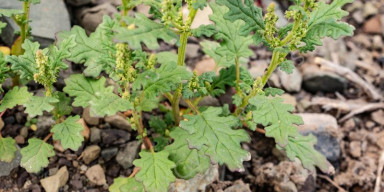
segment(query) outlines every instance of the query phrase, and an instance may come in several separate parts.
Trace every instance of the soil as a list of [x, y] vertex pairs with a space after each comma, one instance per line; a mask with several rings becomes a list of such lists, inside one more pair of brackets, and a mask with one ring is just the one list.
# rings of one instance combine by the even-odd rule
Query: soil
[[[379, 106], [381, 101], [374, 100], [367, 93], [366, 88], [357, 84], [345, 76], [338, 74], [340, 78], [346, 79], [345, 87], [340, 90], [330, 92], [318, 91], [303, 88], [300, 83], [300, 91], [288, 91], [288, 95], [296, 99], [296, 112], [329, 114], [337, 120], [337, 135], [333, 135], [340, 146], [340, 156], [332, 163], [336, 172], [332, 175], [327, 175], [318, 170], [316, 174], [300, 168], [297, 162], [290, 162], [275, 147], [274, 141], [257, 132], [248, 131], [252, 139], [251, 143], [244, 143], [243, 147], [251, 152], [252, 160], [244, 163], [245, 172], [231, 172], [224, 167], [219, 167], [219, 180], [207, 186], [206, 191], [223, 191], [233, 186], [243, 186], [248, 183], [250, 191], [309, 191], [334, 192], [338, 191], [365, 192], [374, 191], [378, 171], [379, 159], [384, 150], [384, 116], [383, 107], [368, 109], [352, 115], [349, 119], [343, 120], [347, 115], [370, 104]], [[54, 174], [57, 169], [63, 166], [67, 167], [70, 176], [66, 185], [59, 191], [82, 191], [89, 192], [108, 191], [108, 186], [113, 183], [113, 179], [119, 176], [129, 176], [133, 170], [133, 166], [125, 170], [117, 161], [114, 156], [107, 160], [101, 155], [90, 163], [86, 165], [80, 157], [85, 148], [95, 144], [101, 146], [101, 151], [112, 148], [122, 149], [136, 138], [136, 132], [127, 130], [117, 129], [102, 119], [95, 125], [88, 124], [88, 128], [98, 128], [101, 132], [101, 140], [97, 142], [85, 141], [78, 151], [74, 152], [69, 150], [63, 151], [56, 147], [56, 156], [50, 158], [50, 165], [38, 174], [27, 173], [22, 167], [15, 168], [9, 176], [0, 177], [0, 192], [21, 191], [31, 191], [35, 192], [44, 191], [41, 185], [40, 180]], [[298, 66], [300, 75], [305, 83], [306, 70], [314, 66], [314, 57], [321, 57], [350, 69], [376, 90], [383, 96], [384, 88], [384, 63], [383, 32], [381, 26], [366, 26], [369, 20], [382, 17], [384, 13], [384, 2], [376, 0], [370, 1], [363, 1], [357, 0], [346, 8], [351, 11], [346, 20], [356, 27], [355, 36], [336, 41], [326, 40], [323, 47], [319, 47], [315, 53], [307, 54], [294, 54], [290, 56]], [[19, 137], [19, 147], [25, 146], [29, 138], [36, 137], [42, 138], [49, 130], [37, 132], [28, 127], [28, 133], [26, 138], [20, 138], [21, 133], [25, 130], [24, 126], [27, 121], [27, 117], [22, 108], [15, 108], [6, 112], [2, 117], [5, 125], [1, 132], [3, 136]], [[102, 165], [106, 180], [106, 185], [96, 186], [84, 175], [87, 169], [97, 164]], [[270, 59], [271, 53], [263, 47], [252, 47], [255, 53], [248, 65], [250, 70], [257, 64]], [[199, 62], [203, 60], [203, 54], [200, 47], [195, 54], [188, 55], [186, 63], [192, 68]], [[269, 85], [285, 88], [290, 85], [285, 86], [280, 83], [284, 79], [276, 73], [275, 80], [270, 80]], [[72, 73], [80, 73], [82, 69], [81, 65], [70, 64]], [[38, 92], [42, 87], [35, 84], [29, 84], [30, 91]], [[68, 5], [74, 19], [78, 17], [74, 14], [81, 8]], [[109, 141], [103, 138], [103, 134], [113, 134], [116, 140]], [[60, 80], [55, 86], [57, 90], [62, 90], [64, 81]], [[175, 47], [166, 46], [163, 42], [161, 50], [175, 50]], [[79, 108], [74, 108], [73, 113], [81, 115], [83, 111]], [[189, 43], [198, 45], [198, 39], [191, 38]], [[327, 84], [329, 80], [320, 78], [318, 83]], [[121, 134], [130, 134], [129, 138], [117, 137]], [[384, 178], [379, 182], [382, 190], [384, 190]], [[328, 99], [323, 102], [315, 102], [317, 98]], [[372, 3], [377, 12], [371, 7], [366, 8], [368, 3]], [[147, 121], [150, 114], [145, 114]], [[82, 23], [77, 20], [71, 23]], [[282, 1], [283, 9], [286, 2]], [[226, 103], [221, 97], [220, 101]]]

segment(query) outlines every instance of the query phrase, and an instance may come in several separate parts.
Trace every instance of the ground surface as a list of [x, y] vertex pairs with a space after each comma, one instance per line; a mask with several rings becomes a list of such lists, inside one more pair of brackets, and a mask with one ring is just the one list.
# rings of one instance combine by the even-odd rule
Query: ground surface
[[[289, 56], [296, 62], [298, 70], [291, 76], [276, 72], [268, 84], [275, 87], [280, 87], [286, 91], [283, 99], [296, 106], [296, 112], [302, 114], [307, 125], [299, 128], [304, 133], [313, 133], [319, 140], [317, 148], [325, 154], [335, 168], [335, 175], [325, 175], [321, 172], [311, 173], [301, 167], [299, 163], [287, 161], [283, 154], [276, 150], [274, 142], [261, 134], [250, 132], [253, 141], [242, 145], [252, 153], [252, 160], [245, 163], [246, 171], [242, 173], [231, 173], [224, 167], [218, 167], [219, 173], [209, 172], [207, 177], [219, 179], [208, 183], [207, 191], [240, 191], [249, 189], [253, 191], [341, 191], [366, 192], [374, 190], [378, 172], [380, 156], [384, 153], [384, 115], [382, 99], [384, 88], [384, 49], [383, 45], [384, 2], [379, 0], [367, 1], [356, 0], [353, 4], [346, 6], [351, 13], [346, 20], [357, 28], [354, 37], [336, 41], [328, 39], [314, 54], [293, 54]], [[88, 112], [78, 108], [74, 108], [73, 114], [85, 114], [85, 119], [89, 132], [85, 133], [89, 138], [78, 151], [63, 151], [56, 145], [56, 156], [50, 159], [50, 165], [39, 174], [30, 174], [20, 167], [13, 170], [9, 176], [0, 177], [0, 191], [43, 191], [40, 180], [54, 174], [63, 166], [67, 167], [70, 177], [61, 191], [105, 191], [117, 176], [128, 176], [132, 171], [131, 159], [136, 157], [139, 145], [135, 140], [136, 135], [125, 122], [121, 115], [103, 119], [94, 119], [87, 116]], [[49, 116], [39, 117], [37, 125], [39, 129], [36, 132], [25, 126], [27, 119], [21, 108], [8, 111], [3, 117], [4, 125], [2, 135], [15, 137], [20, 146], [24, 146], [29, 137], [44, 137], [52, 123]], [[83, 25], [89, 32], [94, 29], [103, 14], [113, 14], [118, 1], [108, 0], [93, 0], [85, 1], [84, 5], [75, 0], [68, 0], [68, 7], [72, 16], [72, 23]], [[212, 60], [203, 56], [198, 40], [191, 38], [187, 50], [187, 65], [201, 72], [216, 70]], [[264, 47], [253, 47], [255, 54], [247, 66], [254, 77], [260, 76], [272, 56]], [[62, 79], [72, 72], [80, 72], [81, 67], [73, 64], [70, 69], [61, 75], [61, 80], [55, 85], [58, 90], [64, 88]], [[207, 101], [207, 105], [211, 105], [227, 103], [231, 90], [229, 90], [227, 95], [220, 98]], [[106, 177], [102, 185], [97, 185], [90, 179], [101, 175]], [[42, 91], [40, 86], [30, 85], [34, 92]], [[198, 24], [208, 22], [206, 17], [197, 19]], [[90, 176], [86, 174], [91, 168], [98, 170]], [[161, 49], [167, 50], [175, 48], [164, 45]], [[322, 58], [331, 63], [321, 62], [316, 57]], [[384, 179], [379, 184], [384, 191]], [[145, 7], [140, 7], [137, 11], [146, 11]], [[147, 121], [150, 114], [144, 114]], [[282, 10], [286, 2], [282, 2]], [[100, 164], [103, 169], [97, 169]], [[311, 116], [306, 113], [316, 114]], [[209, 9], [203, 12], [209, 13]]]

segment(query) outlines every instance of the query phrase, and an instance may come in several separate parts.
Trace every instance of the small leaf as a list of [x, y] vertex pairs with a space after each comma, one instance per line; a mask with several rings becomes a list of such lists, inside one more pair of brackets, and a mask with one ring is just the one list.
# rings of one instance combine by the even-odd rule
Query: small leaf
[[169, 154], [169, 159], [176, 163], [176, 168], [174, 169], [174, 173], [178, 178], [187, 179], [193, 178], [197, 173], [203, 174], [211, 165], [209, 157], [205, 153], [206, 149], [202, 150], [193, 149], [189, 149], [187, 140], [190, 135], [187, 131], [177, 128], [169, 134], [170, 136], [175, 139], [174, 143], [165, 148], [167, 152], [168, 150]]
[[191, 32], [195, 37], [200, 37], [204, 36], [206, 37], [210, 37], [215, 34], [219, 32], [214, 25], [202, 25], [195, 29], [192, 29]]
[[31, 118], [42, 115], [43, 113], [43, 111], [51, 112], [54, 108], [55, 107], [51, 104], [56, 103], [60, 101], [55, 98], [51, 97], [46, 97], [32, 96], [29, 101], [25, 104], [24, 105], [26, 108], [25, 112], [28, 114], [30, 118]]
[[212, 163], [226, 164], [229, 169], [233, 171], [236, 170], [240, 171], [244, 170], [243, 161], [247, 161], [251, 159], [250, 153], [241, 148], [241, 142], [248, 142], [250, 138], [246, 131], [241, 129], [237, 130], [231, 129], [238, 124], [238, 120], [235, 116], [221, 117], [222, 112], [222, 108], [217, 108], [211, 107], [200, 114], [192, 116], [188, 115], [185, 116], [186, 120], [180, 123], [180, 127], [187, 131], [190, 135], [187, 139], [189, 147], [199, 150], [205, 150], [204, 154], [209, 156]]
[[28, 171], [28, 172], [37, 173], [43, 168], [47, 166], [48, 166], [49, 162], [48, 158], [54, 156], [55, 154], [54, 150], [52, 145], [46, 143], [42, 140], [36, 138], [32, 138], [28, 140], [28, 146], [21, 149], [21, 154], [22, 156], [20, 165]]
[[261, 8], [256, 6], [255, 5], [253, 0], [244, 0], [244, 4], [242, 0], [217, 0], [216, 2], [221, 5], [225, 5], [229, 8], [229, 12], [225, 14], [224, 18], [230, 21], [243, 20], [246, 24], [240, 28], [240, 34], [244, 36], [248, 36], [252, 31], [256, 33], [254, 34], [258, 34], [259, 30], [263, 30], [265, 27], [264, 21]]
[[126, 178], [121, 177], [114, 179], [114, 180], [113, 184], [109, 187], [109, 191], [112, 192], [145, 192], [144, 187], [142, 183], [136, 181], [135, 178], [131, 178], [127, 177]]
[[53, 97], [60, 101], [59, 102], [53, 103], [54, 109], [52, 113], [59, 116], [63, 116], [71, 114], [72, 110], [71, 103], [71, 98], [68, 97], [62, 92], [57, 91], [53, 93]]
[[116, 38], [121, 41], [128, 42], [130, 46], [134, 49], [141, 49], [141, 43], [145, 44], [150, 50], [155, 50], [159, 48], [158, 39], [161, 39], [168, 43], [172, 44], [176, 43], [177, 36], [172, 30], [168, 28], [164, 25], [156, 22], [149, 19], [143, 14], [136, 14], [136, 18], [128, 18], [130, 24], [135, 24], [136, 28], [134, 29], [120, 28]]
[[133, 163], [135, 166], [140, 168], [140, 170], [135, 177], [137, 181], [142, 182], [147, 192], [148, 191], [154, 192], [157, 191], [167, 191], [168, 187], [171, 182], [175, 181], [175, 177], [172, 172], [171, 169], [175, 167], [175, 163], [167, 159], [169, 154], [167, 151], [155, 152], [149, 152], [143, 151], [139, 153], [141, 158], [134, 161]]
[[215, 35], [215, 39], [222, 40], [220, 44], [221, 46], [215, 51], [220, 55], [227, 58], [227, 60], [231, 60], [237, 58], [247, 58], [253, 55], [253, 51], [250, 50], [249, 47], [252, 43], [252, 37], [247, 35], [245, 36], [240, 36], [240, 27], [244, 26], [244, 22], [239, 20], [232, 22], [229, 20], [224, 19], [224, 15], [230, 11], [226, 6], [221, 6], [212, 2], [210, 5], [214, 13], [208, 17], [216, 24], [216, 27], [219, 32]]
[[7, 109], [10, 109], [16, 106], [17, 105], [23, 105], [27, 103], [32, 95], [32, 93], [29, 93], [27, 87], [22, 87], [20, 88], [16, 86], [10, 91], [6, 93], [1, 103], [0, 107], [0, 111], [3, 111]]
[[7, 17], [12, 17], [14, 15], [22, 14], [23, 12], [22, 10], [14, 9], [0, 9], [0, 16], [4, 16], [3, 15]]
[[105, 85], [106, 79], [103, 77], [97, 80], [91, 78], [87, 78], [85, 77], [81, 74], [75, 74], [77, 75], [72, 75], [68, 78], [65, 80], [66, 86], [63, 90], [69, 95], [73, 97], [75, 97], [73, 104], [73, 106], [78, 106], [85, 107], [89, 106], [89, 101], [96, 99], [96, 93], [111, 92], [113, 91], [113, 87], [105, 87]]
[[280, 95], [284, 94], [284, 90], [282, 90], [277, 88], [267, 87], [269, 88], [265, 88], [264, 91], [266, 96], [270, 96], [270, 95], [274, 97], [277, 95], [282, 96]]
[[148, 99], [153, 98], [157, 96], [166, 92], [170, 92], [176, 89], [180, 84], [184, 80], [188, 80], [191, 76], [191, 72], [187, 71], [185, 67], [178, 66], [173, 62], [171, 63], [164, 64], [159, 68], [155, 69], [146, 71], [142, 73], [138, 76], [136, 80], [133, 84], [133, 90], [138, 90], [142, 88], [143, 90], [142, 94]]
[[206, 6], [207, 4], [207, 0], [196, 0], [192, 5], [192, 6], [195, 10], [199, 9], [203, 10]]
[[123, 99], [117, 95], [113, 93], [107, 92], [101, 93], [99, 92], [95, 94], [98, 97], [95, 97], [90, 101], [91, 109], [90, 109], [92, 116], [100, 116], [102, 117], [107, 115], [108, 116], [116, 114], [117, 112], [126, 111], [134, 108], [132, 104], [129, 100]]
[[74, 116], [72, 117], [68, 117], [64, 122], [54, 125], [51, 131], [53, 134], [53, 139], [55, 140], [59, 140], [61, 144], [64, 149], [71, 149], [76, 152], [81, 145], [84, 140], [84, 138], [81, 134], [81, 133], [84, 129], [84, 127], [79, 123], [78, 122], [80, 118], [79, 116]]
[[15, 144], [15, 140], [10, 137], [4, 138], [0, 137], [0, 161], [9, 163], [12, 162], [15, 157], [15, 154], [17, 150], [17, 148]]
[[295, 67], [292, 61], [290, 60], [287, 60], [283, 61], [283, 62], [279, 64], [279, 69], [287, 73], [288, 74], [292, 74], [294, 69], [295, 69]]

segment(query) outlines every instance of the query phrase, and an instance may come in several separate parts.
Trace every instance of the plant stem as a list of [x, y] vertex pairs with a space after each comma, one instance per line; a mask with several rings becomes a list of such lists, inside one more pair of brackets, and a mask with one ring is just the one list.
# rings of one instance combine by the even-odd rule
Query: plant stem
[[191, 101], [187, 99], [186, 101], [185, 99], [185, 101], [190, 108], [197, 114], [200, 114], [200, 111], [198, 109]]
[[176, 127], [177, 126], [179, 126], [180, 120], [180, 109], [179, 105], [182, 94], [182, 85], [181, 83], [175, 92], [174, 97], [173, 95], [173, 100], [171, 101], [172, 107], [172, 111], [174, 118]]
[[45, 142], [47, 142], [49, 139], [53, 134], [51, 131], [43, 140]]
[[[258, 94], [259, 90], [262, 90], [263, 88], [266, 84], [271, 75], [275, 70], [280, 62], [279, 61], [281, 57], [282, 59], [281, 53], [275, 50], [274, 49], [272, 59], [270, 65], [269, 65], [267, 70], [263, 76], [262, 79], [261, 85], [257, 86], [258, 87], [253, 87], [253, 89], [251, 93], [243, 99], [243, 101], [241, 105], [237, 107], [237, 108], [234, 113], [235, 116], [239, 116], [243, 111], [248, 104], [249, 100], [250, 99]], [[282, 55], [285, 57], [286, 55], [287, 54]]]
[[[20, 27], [21, 45], [23, 44], [26, 39], [28, 35], [29, 23], [29, 17], [30, 5], [29, 1], [24, 1], [23, 4], [23, 22], [19, 25]], [[23, 54], [25, 50], [23, 48], [22, 50], [22, 54]]]
[[185, 58], [186, 47], [189, 35], [190, 35], [190, 32], [182, 32], [180, 37], [181, 45], [178, 50], [178, 60], [177, 65], [180, 66], [184, 66]]
[[242, 92], [240, 88], [240, 67], [239, 58], [237, 57], [235, 58], [236, 70], [236, 90], [238, 94], [242, 95]]
[[133, 116], [134, 122], [137, 128], [138, 134], [142, 136], [143, 144], [144, 142], [145, 147], [153, 153], [154, 153], [154, 149], [152, 144], [150, 140], [146, 134], [145, 135], [144, 129], [143, 122], [142, 124], [141, 112], [134, 111]]

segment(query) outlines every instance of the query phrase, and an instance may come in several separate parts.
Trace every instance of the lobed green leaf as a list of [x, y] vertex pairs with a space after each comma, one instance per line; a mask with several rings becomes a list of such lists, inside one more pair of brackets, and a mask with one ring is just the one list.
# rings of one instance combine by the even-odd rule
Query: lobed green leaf
[[7, 138], [0, 137], [0, 161], [9, 163], [12, 162], [15, 157], [15, 152], [16, 154], [17, 148], [15, 142], [15, 140], [10, 137], [5, 137]]
[[84, 129], [83, 125], [77, 122], [81, 119], [80, 118], [79, 116], [71, 116], [73, 117], [68, 117], [66, 120], [61, 123], [54, 125], [51, 131], [53, 134], [53, 139], [55, 140], [59, 140], [61, 144], [64, 149], [71, 149], [76, 152], [81, 145], [84, 140], [84, 138], [81, 133]]
[[190, 134], [186, 140], [187, 140], [189, 147], [199, 150], [203, 150], [205, 155], [209, 156], [212, 163], [226, 164], [229, 169], [233, 171], [236, 170], [240, 171], [244, 170], [243, 161], [248, 161], [251, 157], [250, 153], [242, 149], [241, 142], [246, 142], [250, 141], [250, 138], [246, 131], [242, 130], [237, 130], [231, 129], [238, 124], [238, 120], [235, 116], [221, 117], [222, 112], [222, 108], [217, 108], [211, 107], [200, 114], [192, 116], [191, 115], [185, 116], [186, 120], [180, 123], [180, 127]]
[[149, 152], [143, 151], [139, 153], [141, 158], [134, 161], [133, 163], [135, 166], [140, 168], [140, 170], [135, 177], [137, 181], [141, 182], [144, 186], [146, 191], [163, 192], [167, 191], [168, 187], [171, 182], [175, 181], [175, 177], [172, 172], [172, 168], [175, 168], [175, 163], [168, 159], [169, 153], [166, 151], [156, 152]]
[[47, 166], [49, 162], [48, 158], [54, 156], [55, 154], [54, 150], [52, 145], [46, 143], [42, 140], [36, 138], [32, 138], [28, 140], [28, 146], [25, 147], [21, 149], [21, 154], [22, 156], [20, 165], [28, 171], [28, 172], [37, 173], [43, 168]]

